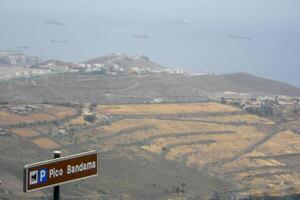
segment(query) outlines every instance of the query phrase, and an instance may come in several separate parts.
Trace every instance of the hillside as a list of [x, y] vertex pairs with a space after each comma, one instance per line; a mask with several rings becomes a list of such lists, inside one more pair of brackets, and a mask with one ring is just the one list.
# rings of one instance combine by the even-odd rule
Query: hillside
[[267, 93], [279, 94], [283, 94], [291, 96], [300, 96], [300, 92], [299, 88], [293, 86], [286, 83], [281, 82], [273, 80], [258, 77], [245, 73], [235, 73], [237, 74], [232, 74], [224, 75], [224, 78], [235, 85], [239, 85], [239, 86], [244, 88], [244, 91], [259, 91]]
[[154, 71], [160, 71], [165, 68], [164, 67], [151, 61], [148, 57], [142, 56], [129, 56], [122, 54], [109, 54], [109, 55], [101, 57], [99, 57], [82, 62], [83, 64], [96, 65], [101, 65], [105, 68], [110, 68], [114, 67], [121, 68], [125, 71], [129, 71], [134, 69], [137, 68], [141, 70]]
[[[100, 175], [89, 180], [63, 185], [62, 198], [67, 199], [96, 199], [165, 200], [188, 199], [192, 200], [209, 199], [216, 194], [223, 199], [240, 199], [244, 197], [279, 196], [300, 194], [300, 175], [299, 154], [300, 135], [294, 131], [289, 123], [285, 124], [249, 114], [238, 108], [218, 103], [208, 102], [205, 103], [138, 104], [124, 105], [97, 105], [90, 111], [98, 117], [96, 123], [89, 123], [83, 120], [83, 114], [69, 107], [50, 105], [34, 105], [38, 111], [28, 110], [24, 117], [12, 112], [22, 105], [8, 105], [3, 107], [0, 113], [0, 124], [10, 124], [4, 127], [6, 134], [0, 136], [0, 160], [6, 160], [0, 163], [0, 176], [2, 183], [0, 187], [0, 198], [17, 199], [22, 196], [32, 199], [44, 199], [51, 195], [52, 190], [45, 190], [24, 194], [22, 190], [22, 171], [24, 165], [30, 163], [51, 158], [53, 150], [61, 150], [64, 155], [69, 155], [94, 149], [100, 151]], [[65, 129], [66, 133], [61, 135], [60, 131]], [[299, 122], [292, 125], [299, 128]], [[293, 119], [299, 121], [299, 116]]]
[[69, 102], [76, 103], [80, 102], [109, 104], [136, 103], [142, 103], [156, 101], [155, 99], [159, 99], [164, 102], [194, 102], [205, 101], [223, 96], [227, 93], [235, 93], [237, 97], [246, 93], [250, 97], [276, 95], [281, 95], [300, 96], [300, 89], [294, 87], [284, 83], [263, 79], [249, 75], [207, 75], [195, 76], [183, 75], [161, 74], [135, 75], [119, 75], [113, 76], [88, 73], [66, 73], [64, 74], [51, 75], [28, 79], [22, 79], [11, 81], [6, 81], [0, 82], [1, 93], [0, 94], [0, 101], [31, 103], [40, 103], [44, 102], [53, 103], [60, 103]]
[[[1, 143], [0, 148], [1, 156], [0, 161], [0, 178], [3, 183], [0, 187], [0, 198], [16, 199], [20, 196], [36, 199], [46, 198], [51, 194], [51, 190], [44, 190], [37, 193], [23, 194], [21, 187], [22, 168], [25, 164], [51, 158], [53, 150], [62, 150], [64, 156], [95, 149], [101, 152], [101, 175], [88, 181], [65, 185], [63, 198], [70, 199], [77, 197], [84, 199], [155, 199], [162, 200], [189, 199], [193, 200], [208, 199], [216, 194], [227, 200], [231, 197], [246, 198], [250, 196], [256, 197], [269, 195], [278, 196], [300, 194], [299, 137], [299, 116], [294, 106], [290, 105], [291, 115], [268, 119], [252, 115], [237, 107], [213, 102], [221, 97], [251, 97], [283, 95], [300, 96], [300, 89], [287, 84], [242, 73], [222, 75], [203, 74], [199, 75], [169, 73], [145, 57], [130, 57], [122, 55], [110, 55], [78, 64], [78, 71], [68, 71], [69, 68], [76, 69], [76, 64], [54, 60], [40, 63], [31, 69], [39, 68], [57, 70], [57, 74], [52, 74], [0, 81], [0, 100], [3, 104], [0, 108]], [[92, 65], [107, 68], [113, 68], [113, 72], [123, 69], [117, 73], [100, 74], [93, 71], [85, 71], [81, 68], [92, 69]], [[96, 122], [87, 122], [84, 115], [88, 112], [96, 116]], [[135, 67], [148, 73], [121, 73], [125, 71], [131, 72]], [[11, 159], [11, 155], [16, 155], [16, 159]], [[284, 112], [289, 107], [283, 107]]]
[[39, 68], [46, 69], [56, 67], [63, 67], [74, 68], [78, 68], [78, 65], [74, 63], [70, 62], [63, 61], [59, 60], [45, 60], [47, 61], [40, 62], [31, 66], [33, 68]]

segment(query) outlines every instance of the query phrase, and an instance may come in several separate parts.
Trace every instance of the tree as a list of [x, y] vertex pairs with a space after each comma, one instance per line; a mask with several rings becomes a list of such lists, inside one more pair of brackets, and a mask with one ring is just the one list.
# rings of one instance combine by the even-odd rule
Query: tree
[[88, 115], [84, 116], [84, 120], [88, 122], [93, 123], [95, 122], [97, 118], [95, 114], [91, 114], [93, 115]]

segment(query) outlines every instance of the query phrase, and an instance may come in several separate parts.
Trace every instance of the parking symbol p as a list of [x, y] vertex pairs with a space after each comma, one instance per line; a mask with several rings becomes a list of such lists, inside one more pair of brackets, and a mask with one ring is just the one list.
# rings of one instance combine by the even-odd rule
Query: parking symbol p
[[39, 172], [39, 178], [38, 183], [42, 183], [47, 182], [48, 178], [48, 169], [44, 168], [46, 169], [40, 169]]

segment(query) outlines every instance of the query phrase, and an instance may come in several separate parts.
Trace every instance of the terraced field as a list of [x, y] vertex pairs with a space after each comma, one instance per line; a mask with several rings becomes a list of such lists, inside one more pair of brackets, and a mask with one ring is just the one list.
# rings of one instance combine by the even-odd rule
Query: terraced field
[[0, 126], [5, 126], [23, 123], [34, 123], [40, 121], [50, 121], [63, 119], [64, 117], [72, 115], [76, 115], [76, 109], [68, 107], [58, 106], [54, 106], [47, 108], [39, 109], [33, 112], [29, 113], [25, 115], [20, 115], [6, 111], [0, 110]]
[[[78, 195], [91, 194], [88, 199], [120, 199], [121, 195], [125, 199], [174, 199], [178, 197], [182, 199], [209, 199], [215, 191], [228, 198], [233, 196], [239, 199], [251, 196], [282, 196], [292, 194], [300, 194], [300, 135], [292, 131], [287, 124], [279, 124], [267, 119], [252, 115], [235, 107], [216, 103], [208, 103], [112, 105], [99, 105], [94, 112], [98, 117], [98, 121], [94, 123], [85, 122], [83, 115], [73, 117], [58, 124], [38, 124], [25, 128], [13, 128], [9, 129], [15, 137], [0, 138], [3, 140], [1, 154], [2, 159], [8, 159], [12, 152], [7, 152], [4, 146], [17, 145], [19, 150], [12, 154], [20, 156], [19, 160], [11, 160], [12, 165], [22, 165], [51, 156], [53, 150], [62, 150], [64, 155], [95, 149], [100, 150], [101, 160], [101, 175], [89, 182], [81, 182], [83, 192], [79, 194], [77, 190], [78, 185], [72, 185], [66, 189], [69, 197]], [[50, 120], [74, 113], [58, 108], [44, 113]], [[57, 134], [60, 129], [70, 130], [75, 127], [79, 129], [73, 133], [65, 135]], [[33, 157], [23, 151], [23, 147], [34, 149], [34, 153], [39, 152], [38, 156]], [[9, 169], [5, 164], [0, 164], [0, 168]], [[21, 172], [11, 172], [17, 178]], [[32, 123], [32, 119], [24, 122]]]
[[[90, 148], [97, 148], [104, 152], [118, 148], [130, 150], [141, 156], [146, 152], [158, 155], [168, 160], [183, 162], [186, 166], [195, 167], [200, 170], [207, 169], [212, 172], [235, 182], [238, 186], [237, 191], [240, 197], [252, 195], [262, 196], [266, 194], [280, 196], [293, 193], [300, 193], [300, 164], [283, 155], [289, 155], [300, 158], [300, 136], [270, 120], [246, 113], [234, 107], [215, 103], [203, 103], [199, 104], [159, 104], [137, 105], [116, 105], [98, 106], [97, 110], [98, 114], [117, 117], [121, 119], [109, 125], [98, 127], [91, 136], [96, 143], [90, 144]], [[87, 141], [83, 133], [77, 136], [79, 141]]]

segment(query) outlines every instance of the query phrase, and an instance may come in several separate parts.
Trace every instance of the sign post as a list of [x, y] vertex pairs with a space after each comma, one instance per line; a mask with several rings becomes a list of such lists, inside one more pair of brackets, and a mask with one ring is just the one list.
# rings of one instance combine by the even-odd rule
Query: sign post
[[63, 184], [83, 179], [96, 176], [98, 175], [99, 162], [98, 157], [98, 151], [91, 151], [74, 155], [64, 157], [60, 157], [61, 153], [62, 152], [56, 151], [54, 153], [54, 159], [46, 161], [31, 164], [24, 166], [24, 170], [23, 187], [24, 192], [29, 192], [37, 190], [44, 188], [53, 187], [53, 200], [60, 200], [60, 185]]
[[[53, 200], [60, 200], [60, 186], [58, 185], [59, 186], [54, 186], [53, 191]], [[60, 158], [61, 156], [61, 152], [59, 151], [54, 151], [54, 159]]]

